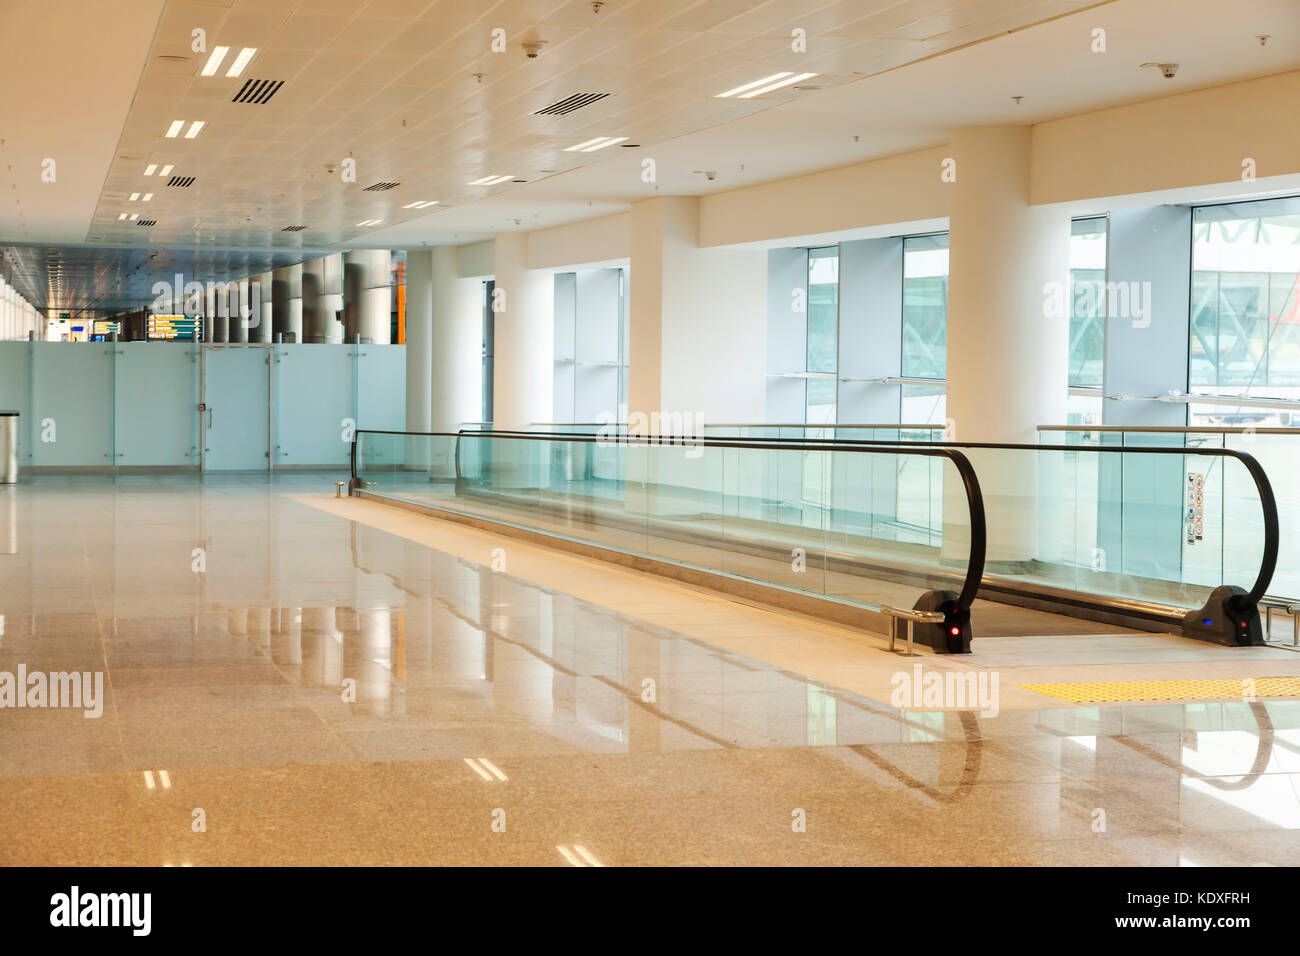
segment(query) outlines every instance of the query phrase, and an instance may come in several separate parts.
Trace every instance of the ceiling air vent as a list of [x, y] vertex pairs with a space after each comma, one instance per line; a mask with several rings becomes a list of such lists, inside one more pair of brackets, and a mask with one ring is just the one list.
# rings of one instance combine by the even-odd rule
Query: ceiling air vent
[[137, 220], [136, 224], [139, 226], [144, 226], [148, 227], [153, 226], [157, 224], [157, 220], [147, 219], [140, 219], [142, 220]]
[[609, 93], [575, 93], [540, 110], [533, 115], [550, 115], [554, 116], [563, 115], [580, 109], [598, 101], [610, 95]]
[[306, 229], [306, 225], [294, 225], [285, 227], [280, 231], [287, 232], [298, 232], [302, 231]]
[[364, 191], [386, 191], [401, 185], [397, 182], [379, 182], [364, 188]]
[[284, 81], [261, 80], [250, 78], [245, 82], [236, 95], [232, 98], [232, 102], [255, 104], [259, 105], [267, 103], [283, 85]]
[[178, 187], [187, 188], [193, 185], [195, 181], [195, 177], [191, 176], [172, 176], [166, 184], [170, 187]]

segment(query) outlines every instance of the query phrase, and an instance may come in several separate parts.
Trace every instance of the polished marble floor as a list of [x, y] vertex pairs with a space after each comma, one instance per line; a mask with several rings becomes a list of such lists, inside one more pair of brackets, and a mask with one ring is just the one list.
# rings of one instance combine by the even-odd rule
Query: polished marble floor
[[[856, 642], [806, 619], [752, 609], [661, 580], [619, 590], [580, 559], [508, 542], [467, 552], [452, 529], [403, 513], [396, 530], [310, 502], [330, 490], [334, 475], [209, 477], [37, 477], [0, 490], [0, 670], [103, 672], [102, 717], [73, 708], [0, 708], [0, 862], [11, 864], [271, 864], [656, 865], [889, 864], [1290, 865], [1300, 856], [1300, 701], [1240, 700], [1097, 706], [1027, 705], [1025, 692], [992, 717], [969, 708], [902, 711], [862, 676], [906, 668], [877, 642]], [[1171, 656], [1138, 655], [1144, 666], [1278, 670], [1270, 657]], [[1007, 652], [963, 665], [977, 670], [1010, 667]], [[925, 655], [925, 669], [955, 664]]]

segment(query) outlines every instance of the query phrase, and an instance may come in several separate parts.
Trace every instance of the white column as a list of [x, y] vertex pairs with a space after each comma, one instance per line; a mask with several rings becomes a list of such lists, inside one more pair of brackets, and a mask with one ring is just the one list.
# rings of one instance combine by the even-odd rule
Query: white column
[[[432, 286], [430, 431], [455, 432], [463, 423], [480, 421], [482, 416], [483, 380], [482, 367], [483, 326], [482, 307], [482, 277], [461, 278], [459, 272], [458, 248], [444, 245], [432, 250], [431, 263]], [[408, 294], [408, 329], [410, 319]]]
[[702, 249], [697, 245], [698, 199], [673, 197], [638, 202], [631, 211], [629, 422], [634, 414], [665, 413], [681, 421], [763, 421], [766, 406], [767, 252], [755, 249]]
[[405, 279], [406, 297], [405, 343], [406, 391], [406, 427], [408, 431], [430, 432], [432, 352], [433, 252], [430, 248], [407, 250]]
[[[1029, 126], [988, 126], [954, 129], [949, 148], [957, 166], [951, 204], [947, 360], [947, 411], [957, 441], [1039, 444], [1036, 425], [1065, 422], [1067, 393], [1068, 312], [1056, 304], [1068, 300], [1070, 216], [1060, 208], [1029, 205]], [[1019, 562], [1030, 558], [1051, 559], [1060, 542], [1059, 508], [1069, 494], [1062, 489], [1061, 463], [1054, 453], [971, 450], [969, 455], [980, 477], [989, 528], [987, 559], [995, 572], [1000, 562]], [[945, 549], [961, 550], [953, 523], [966, 524], [964, 499], [958, 515], [956, 477], [949, 468], [945, 482]]]
[[1029, 126], [987, 126], [955, 129], [949, 145], [957, 165], [951, 205], [947, 362], [947, 409], [960, 441], [1038, 443], [1037, 425], [1065, 422], [1067, 391], [1068, 316], [1051, 315], [1050, 290], [1069, 289], [1069, 215], [1062, 208], [1029, 206]]
[[500, 305], [495, 313], [494, 420], [499, 428], [525, 428], [532, 422], [553, 421], [554, 325], [553, 275], [549, 272], [529, 269], [527, 261], [527, 233], [509, 233], [496, 236], [494, 244], [495, 264], [494, 296]]

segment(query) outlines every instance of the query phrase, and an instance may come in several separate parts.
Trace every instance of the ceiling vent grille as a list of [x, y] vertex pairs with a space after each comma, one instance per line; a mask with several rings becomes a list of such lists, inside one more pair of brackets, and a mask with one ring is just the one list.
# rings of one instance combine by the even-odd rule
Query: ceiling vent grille
[[137, 220], [136, 224], [139, 226], [144, 226], [148, 227], [153, 226], [157, 224], [157, 220], [147, 219], [140, 219], [142, 220]]
[[294, 225], [285, 227], [280, 231], [287, 232], [298, 232], [302, 231], [306, 229], [306, 225]]
[[278, 91], [283, 85], [285, 81], [262, 80], [250, 78], [245, 82], [236, 95], [232, 98], [232, 102], [261, 105], [267, 103]]
[[187, 188], [193, 185], [195, 181], [195, 177], [191, 176], [172, 176], [166, 184], [170, 187], [176, 187]]
[[401, 185], [397, 182], [379, 182], [364, 188], [364, 191], [386, 191]]
[[592, 104], [610, 95], [609, 93], [575, 93], [540, 110], [533, 115], [548, 115], [557, 116], [567, 114]]

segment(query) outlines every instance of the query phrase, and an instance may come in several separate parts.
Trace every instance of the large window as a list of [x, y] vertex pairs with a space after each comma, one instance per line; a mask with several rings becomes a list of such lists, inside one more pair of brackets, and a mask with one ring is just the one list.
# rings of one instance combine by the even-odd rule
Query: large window
[[[1071, 389], [1087, 388], [1100, 390], [1104, 383], [1103, 375], [1107, 294], [1107, 259], [1108, 219], [1103, 216], [1072, 221], [1069, 255], [1070, 283], [1068, 346], [1068, 384]], [[1101, 424], [1103, 399], [1099, 390], [1096, 394], [1070, 394], [1067, 399], [1067, 425]]]
[[482, 373], [481, 422], [486, 423], [494, 422], [494, 313], [491, 306], [494, 296], [495, 280], [487, 280], [482, 283], [481, 309], [482, 313]]
[[554, 278], [554, 422], [559, 423], [595, 424], [614, 421], [627, 422], [627, 365], [628, 345], [626, 277], [622, 268], [606, 268], [557, 273]]
[[809, 249], [808, 256], [806, 370], [811, 375], [805, 383], [805, 424], [831, 424], [835, 422], [837, 408], [839, 255], [837, 246]]
[[1071, 288], [1069, 342], [1069, 385], [1079, 387], [1102, 387], [1103, 381], [1104, 338], [1106, 293], [1107, 218], [1099, 217], [1073, 221], [1070, 245], [1070, 274]]
[[1292, 398], [1300, 397], [1300, 313], [1295, 292], [1300, 271], [1300, 198], [1204, 207], [1193, 210], [1193, 234], [1189, 381], [1194, 391]]
[[949, 239], [947, 234], [906, 237], [903, 248], [903, 286], [901, 375], [906, 378], [944, 379], [946, 375], [947, 304], [948, 297]]

